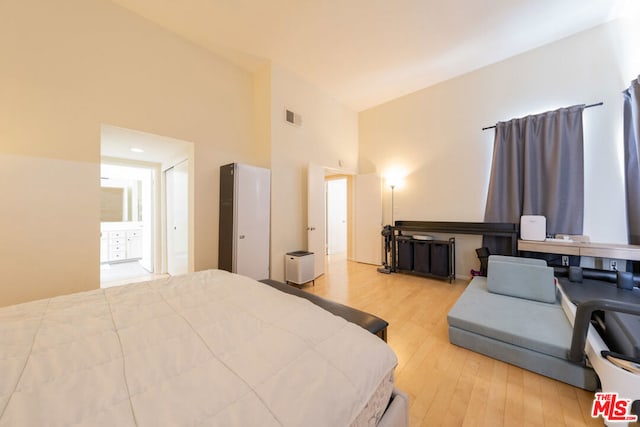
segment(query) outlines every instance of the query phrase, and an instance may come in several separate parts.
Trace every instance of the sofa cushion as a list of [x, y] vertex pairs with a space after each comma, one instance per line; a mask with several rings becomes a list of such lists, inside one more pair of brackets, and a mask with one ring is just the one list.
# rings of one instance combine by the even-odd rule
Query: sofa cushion
[[473, 279], [448, 314], [448, 325], [464, 330], [563, 359], [566, 359], [571, 343], [572, 329], [562, 309], [560, 304], [552, 304], [517, 298], [488, 292], [486, 278], [477, 276]]
[[488, 290], [493, 293], [549, 303], [557, 303], [557, 296], [552, 268], [547, 266], [545, 261], [536, 259], [491, 255], [488, 262]]
[[598, 379], [592, 368], [572, 363], [567, 360], [555, 357], [480, 335], [449, 326], [449, 338], [451, 343], [531, 371], [593, 392], [598, 386]]

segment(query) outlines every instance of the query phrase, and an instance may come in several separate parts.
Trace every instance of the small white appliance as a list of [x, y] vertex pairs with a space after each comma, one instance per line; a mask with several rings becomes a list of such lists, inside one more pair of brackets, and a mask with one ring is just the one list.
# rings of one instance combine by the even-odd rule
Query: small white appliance
[[546, 237], [546, 217], [539, 215], [521, 215], [520, 231], [521, 239], [524, 240], [540, 241], [544, 241]]
[[285, 255], [285, 281], [288, 283], [292, 283], [300, 285], [304, 284], [308, 282], [313, 282], [315, 285], [314, 276], [314, 253], [305, 251], [297, 251], [293, 252], [290, 252]]

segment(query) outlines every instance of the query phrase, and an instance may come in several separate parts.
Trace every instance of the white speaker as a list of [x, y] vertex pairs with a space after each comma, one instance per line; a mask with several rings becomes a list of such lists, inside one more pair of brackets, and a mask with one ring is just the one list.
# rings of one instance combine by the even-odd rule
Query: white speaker
[[540, 241], [544, 241], [546, 237], [546, 217], [538, 215], [521, 215], [520, 231], [521, 239], [524, 240]]

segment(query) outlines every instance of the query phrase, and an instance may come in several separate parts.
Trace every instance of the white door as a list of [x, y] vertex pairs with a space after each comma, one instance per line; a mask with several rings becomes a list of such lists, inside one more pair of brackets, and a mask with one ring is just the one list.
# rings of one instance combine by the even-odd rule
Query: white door
[[188, 268], [188, 161], [186, 160], [165, 171], [166, 181], [166, 201], [167, 223], [167, 270], [170, 275], [174, 275], [187, 274]]
[[347, 249], [347, 178], [335, 179], [326, 181], [327, 187], [327, 240], [328, 254], [346, 253]]
[[313, 164], [309, 164], [308, 171], [308, 215], [307, 228], [308, 246], [307, 250], [314, 253], [314, 279], [324, 274], [326, 249], [325, 240], [326, 231], [325, 230], [325, 194], [324, 167]]
[[234, 196], [236, 217], [234, 238], [236, 239], [234, 249], [234, 272], [259, 280], [269, 278], [270, 240], [270, 170], [238, 163], [237, 178], [237, 183]]
[[355, 256], [355, 260], [359, 262], [371, 264], [380, 265], [384, 254], [383, 249], [383, 239], [381, 235], [382, 225], [382, 192], [381, 179], [377, 174], [355, 175]]

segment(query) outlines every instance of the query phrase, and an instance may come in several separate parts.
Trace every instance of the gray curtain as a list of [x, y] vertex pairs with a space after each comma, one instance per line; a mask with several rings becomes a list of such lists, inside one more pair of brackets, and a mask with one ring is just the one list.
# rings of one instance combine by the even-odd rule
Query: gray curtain
[[625, 167], [626, 189], [626, 196], [628, 231], [629, 244], [640, 244], [640, 157], [639, 153], [640, 133], [640, 77], [631, 83], [631, 85], [627, 90], [623, 92], [624, 98], [624, 151]]
[[[485, 214], [485, 222], [503, 222], [520, 223], [520, 215], [545, 215], [547, 222], [547, 234], [582, 234], [583, 228], [584, 193], [583, 136], [582, 113], [585, 105], [579, 105], [499, 123], [496, 126], [491, 174]], [[504, 239], [485, 237], [483, 245], [495, 254], [511, 252]]]

